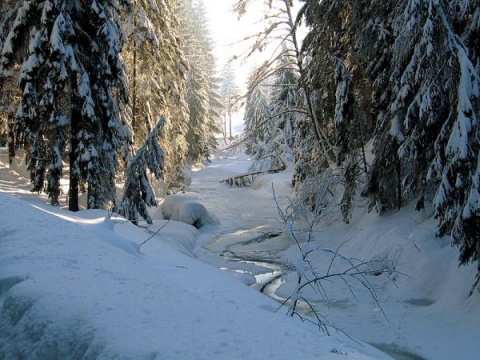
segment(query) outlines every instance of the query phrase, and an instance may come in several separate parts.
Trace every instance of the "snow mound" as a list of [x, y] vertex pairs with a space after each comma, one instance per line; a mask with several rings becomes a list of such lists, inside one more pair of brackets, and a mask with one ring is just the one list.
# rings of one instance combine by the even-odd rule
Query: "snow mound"
[[171, 196], [166, 196], [160, 206], [160, 210], [161, 214], [164, 219], [177, 221], [192, 225], [197, 228], [200, 228], [206, 225], [217, 225], [218, 221], [214, 216], [209, 213], [203, 204], [196, 200], [186, 196], [178, 195], [169, 195]]

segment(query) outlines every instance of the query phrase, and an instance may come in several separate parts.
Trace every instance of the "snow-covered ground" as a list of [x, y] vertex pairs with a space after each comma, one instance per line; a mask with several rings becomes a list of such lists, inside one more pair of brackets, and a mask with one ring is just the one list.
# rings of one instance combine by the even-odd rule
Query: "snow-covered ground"
[[276, 313], [276, 303], [216, 268], [192, 257], [199, 236], [209, 229], [198, 230], [192, 226], [178, 222], [157, 219], [148, 231], [134, 226], [116, 216], [109, 217], [106, 211], [84, 211], [73, 213], [47, 205], [44, 197], [29, 193], [25, 178], [17, 167], [5, 168], [5, 157], [2, 153], [0, 172], [0, 307], [0, 359], [201, 359], [315, 359], [364, 359], [383, 358], [380, 352], [344, 338], [325, 336], [313, 327]]
[[[342, 281], [330, 281], [323, 284], [328, 301], [318, 306], [319, 311], [331, 325], [341, 329], [353, 337], [375, 345], [399, 359], [480, 359], [480, 295], [478, 291], [469, 296], [477, 271], [477, 264], [458, 267], [458, 249], [451, 246], [448, 238], [435, 237], [436, 222], [428, 208], [420, 212], [414, 211], [414, 203], [398, 212], [393, 212], [380, 216], [374, 211], [368, 213], [366, 200], [360, 200], [350, 225], [344, 224], [339, 216], [333, 218], [316, 233], [312, 248], [336, 250], [341, 244], [340, 253], [345, 256], [353, 257], [366, 261], [373, 259], [387, 259], [394, 272], [391, 277], [372, 277], [371, 282], [376, 289], [380, 307], [374, 303], [370, 294], [361, 285], [354, 288], [355, 298]], [[227, 178], [233, 174], [245, 173], [251, 163], [244, 157], [223, 155], [197, 173], [193, 173], [192, 191], [196, 192], [196, 197], [216, 214], [221, 225], [218, 229], [227, 233], [213, 241], [211, 232], [200, 236], [200, 241], [223, 256], [219, 259], [206, 252], [202, 253], [204, 260], [228, 270], [247, 284], [253, 282], [246, 274], [257, 274], [259, 270], [244, 263], [225, 263], [224, 259], [241, 258], [248, 252], [256, 254], [248, 258], [271, 258], [273, 253], [278, 252], [284, 262], [295, 263], [300, 255], [296, 247], [286, 235], [273, 238], [256, 245], [247, 244], [254, 235], [282, 229], [272, 194], [272, 183], [281, 206], [287, 206], [286, 197], [290, 195], [290, 173], [270, 174], [257, 178], [250, 188], [237, 188], [218, 183], [219, 179]], [[295, 279], [287, 276], [274, 289], [274, 297], [287, 298], [291, 293]], [[316, 259], [319, 263], [330, 264], [331, 254], [319, 252]], [[280, 309], [284, 315], [288, 309]]]
[[[17, 164], [10, 169], [5, 166], [5, 150], [0, 149], [0, 359], [80, 359], [84, 358], [119, 359], [378, 359], [389, 358], [378, 350], [335, 333], [328, 337], [312, 325], [287, 316], [278, 303], [247, 286], [261, 270], [257, 264], [230, 262], [227, 251], [240, 249], [248, 244], [261, 259], [266, 253], [260, 246], [268, 245], [268, 254], [276, 254], [286, 261], [293, 261], [297, 255], [289, 238], [282, 236], [257, 245], [249, 243], [249, 235], [281, 230], [271, 192], [272, 181], [282, 205], [289, 193], [288, 174], [268, 175], [258, 179], [250, 188], [230, 187], [217, 181], [246, 170], [251, 162], [235, 154], [218, 157], [210, 164], [191, 173], [193, 182], [185, 196], [192, 202], [204, 204], [212, 221], [199, 229], [187, 224], [162, 219], [162, 209], [153, 210], [154, 224], [147, 229], [138, 228], [118, 217], [99, 210], [74, 213], [47, 205], [44, 196], [30, 193], [26, 175]], [[359, 288], [356, 300], [341, 287], [329, 287], [329, 306], [322, 309], [329, 322], [356, 338], [385, 348], [407, 350], [426, 359], [480, 359], [480, 318], [479, 293], [467, 297], [475, 274], [474, 266], [457, 268], [457, 249], [451, 248], [447, 240], [434, 238], [434, 222], [424, 213], [417, 213], [407, 209], [381, 217], [360, 207], [350, 225], [334, 222], [317, 233], [317, 241], [325, 248], [335, 249], [345, 240], [350, 239], [342, 248], [343, 254], [366, 259], [389, 255], [399, 273], [395, 281], [375, 280], [384, 315]], [[277, 295], [288, 295], [288, 280], [275, 289]], [[214, 255], [210, 250], [218, 250], [226, 248], [225, 256]]]

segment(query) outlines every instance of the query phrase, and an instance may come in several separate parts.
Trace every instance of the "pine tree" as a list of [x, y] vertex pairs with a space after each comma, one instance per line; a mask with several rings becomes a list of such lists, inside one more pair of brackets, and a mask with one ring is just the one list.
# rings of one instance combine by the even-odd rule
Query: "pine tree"
[[150, 172], [157, 180], [162, 180], [164, 159], [164, 153], [159, 142], [159, 137], [162, 136], [162, 129], [166, 121], [162, 118], [148, 135], [143, 145], [137, 152], [129, 164], [126, 174], [126, 179], [124, 187], [124, 194], [118, 209], [119, 214], [138, 225], [139, 215], [149, 224], [152, 224], [152, 220], [146, 207], [157, 206], [156, 198], [148, 176]]
[[[385, 37], [378, 36], [380, 45], [390, 44], [384, 58], [372, 60], [371, 72], [384, 93], [378, 100], [384, 110], [379, 113], [379, 126], [375, 149], [375, 161], [372, 165], [369, 191], [376, 198], [381, 200], [387, 207], [391, 205], [391, 188], [396, 189], [397, 202], [428, 191], [430, 185], [437, 190], [433, 198], [435, 214], [439, 221], [439, 235], [452, 234], [453, 242], [461, 247], [460, 263], [478, 260], [480, 255], [478, 245], [478, 161], [480, 145], [478, 138], [479, 94], [478, 49], [472, 43], [478, 38], [479, 20], [478, 1], [456, 1], [451, 3], [424, 1], [402, 1], [398, 9], [385, 6], [383, 10], [385, 28], [390, 29]], [[387, 64], [389, 81], [386, 90], [381, 79], [386, 75], [377, 71], [380, 63]], [[389, 172], [389, 166], [396, 166], [395, 177]]]
[[206, 140], [208, 140], [208, 128], [207, 128], [209, 113], [209, 109], [208, 88], [204, 86], [206, 80], [200, 68], [192, 64], [188, 79], [188, 83], [187, 101], [189, 105], [190, 113], [189, 130], [188, 128], [187, 139], [189, 146], [188, 158], [193, 163], [201, 162], [208, 159], [209, 154]]
[[172, 120], [165, 124], [161, 141], [165, 153], [164, 174], [165, 187], [170, 190], [183, 187], [183, 171], [186, 159], [188, 147], [186, 140], [188, 121], [188, 105], [186, 101], [186, 82], [188, 71], [188, 64], [182, 50], [182, 40], [180, 34], [183, 28], [176, 13], [176, 8], [178, 1], [150, 0], [138, 0], [133, 3], [132, 11], [125, 12], [123, 18], [127, 40], [124, 57], [128, 70], [129, 85], [131, 97], [129, 105], [123, 115], [131, 120], [136, 145], [140, 146], [155, 124], [155, 120], [164, 115]]
[[248, 95], [246, 101], [244, 115], [244, 125], [245, 123], [244, 133], [245, 153], [252, 156], [254, 158], [261, 158], [266, 138], [265, 136], [267, 131], [268, 124], [271, 117], [270, 100], [270, 94], [271, 86], [269, 86], [266, 80], [259, 84], [255, 83], [251, 77], [248, 87]]
[[374, 8], [363, 2], [341, 2], [332, 0], [319, 2], [307, 1], [300, 11], [300, 15], [310, 28], [303, 45], [303, 51], [309, 59], [305, 72], [308, 76], [303, 78], [306, 87], [311, 87], [310, 92], [315, 95], [315, 109], [319, 125], [322, 129], [334, 154], [325, 165], [333, 167], [340, 177], [343, 190], [341, 208], [345, 222], [349, 220], [356, 194], [357, 183], [367, 171], [365, 145], [374, 132], [374, 117], [370, 116], [371, 111], [367, 110], [371, 103], [370, 83], [363, 73], [364, 61], [358, 54], [359, 45], [364, 43], [359, 38], [364, 25], [362, 23]]
[[[126, 123], [118, 116], [128, 97], [123, 64], [119, 56], [124, 38], [120, 26], [117, 1], [94, 1], [88, 6], [77, 1], [33, 0], [22, 2], [15, 10], [15, 19], [9, 28], [2, 49], [0, 59], [0, 77], [4, 79], [12, 75], [16, 65], [21, 65], [19, 81], [22, 91], [21, 103], [17, 112], [17, 127], [24, 137], [27, 147], [31, 147], [30, 167], [34, 178], [34, 190], [41, 190], [43, 179], [47, 178], [47, 192], [53, 204], [57, 204], [60, 191], [59, 184], [63, 168], [63, 160], [66, 156], [67, 145], [70, 145], [70, 210], [78, 210], [77, 186], [80, 182], [85, 184], [88, 191], [87, 207], [101, 207], [109, 201], [114, 202], [114, 184], [117, 162], [117, 153], [126, 154], [131, 134]], [[20, 56], [26, 49], [27, 56]], [[129, 1], [122, 1], [123, 6]]]
[[182, 0], [177, 10], [177, 14], [182, 22], [183, 28], [181, 32], [181, 36], [184, 42], [183, 49], [188, 61], [189, 67], [187, 86], [187, 101], [189, 109], [189, 117], [187, 138], [188, 144], [188, 158], [190, 162], [196, 163], [208, 160], [212, 151], [216, 146], [214, 135], [218, 130], [214, 121], [220, 116], [217, 112], [218, 104], [217, 85], [214, 73], [215, 64], [212, 52], [212, 47], [206, 15], [206, 11], [202, 2], [194, 3], [190, 0]]
[[[397, 208], [419, 195], [427, 196], [432, 202], [439, 222], [439, 235], [451, 235], [454, 243], [461, 247], [461, 263], [478, 260], [480, 249], [478, 245], [478, 174], [479, 140], [478, 133], [479, 95], [478, 46], [480, 17], [479, 1], [456, 1], [404, 0], [395, 3], [376, 0], [368, 2], [312, 1], [306, 0], [296, 24], [304, 20], [311, 29], [304, 42], [302, 56], [296, 56], [307, 61], [298, 65], [312, 123], [298, 121], [296, 131], [299, 140], [296, 145], [297, 177], [294, 181], [301, 184], [312, 178], [315, 172], [334, 163], [343, 171], [342, 176], [346, 185], [343, 204], [350, 202], [355, 190], [355, 178], [367, 169], [363, 146], [374, 133], [374, 160], [368, 171], [368, 184], [366, 192], [381, 209]], [[259, 36], [253, 49], [264, 48], [263, 40], [272, 34], [274, 25]], [[290, 1], [268, 2], [271, 7], [285, 5], [288, 12]], [[249, 0], [237, 2], [239, 12], [245, 11]], [[344, 214], [348, 218], [349, 209], [345, 207]]]
[[304, 109], [305, 102], [303, 94], [298, 87], [298, 76], [294, 68], [284, 58], [279, 60], [274, 73], [269, 81], [265, 80], [250, 92], [249, 102], [247, 102], [246, 115], [252, 118], [246, 118], [246, 126], [245, 133], [247, 146], [255, 147], [254, 157], [255, 161], [251, 168], [252, 171], [267, 171], [285, 169], [289, 163], [293, 161], [293, 154], [295, 142], [294, 131], [300, 118], [305, 116]]
[[[8, 149], [9, 160], [9, 164], [12, 164], [15, 153], [16, 144], [15, 127], [15, 110], [18, 105], [19, 94], [17, 88], [14, 83], [14, 79], [18, 78], [18, 71], [11, 76], [0, 79], [0, 136], [5, 136]], [[0, 7], [0, 49], [3, 49], [3, 44], [6, 40], [7, 30], [14, 20], [13, 16], [16, 8], [19, 5], [17, 1], [10, 0], [12, 1], [3, 1]]]
[[225, 142], [227, 139], [231, 140], [233, 139], [232, 130], [232, 115], [238, 108], [238, 100], [240, 96], [240, 91], [238, 86], [236, 82], [236, 78], [235, 71], [231, 62], [227, 62], [222, 70], [222, 82], [220, 92], [222, 98], [224, 109], [223, 107], [224, 125], [223, 131]]

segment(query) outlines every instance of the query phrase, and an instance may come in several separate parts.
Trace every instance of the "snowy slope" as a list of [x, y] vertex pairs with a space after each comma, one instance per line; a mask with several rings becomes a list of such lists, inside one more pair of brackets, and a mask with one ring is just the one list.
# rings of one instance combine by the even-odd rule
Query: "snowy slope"
[[[149, 233], [102, 211], [82, 211], [74, 214], [49, 206], [40, 198], [30, 197], [30, 202], [5, 194], [9, 192], [18, 197], [32, 196], [12, 186], [12, 171], [4, 168], [0, 170], [0, 297], [0, 358], [5, 359], [210, 359], [343, 359], [362, 359], [385, 358], [380, 352], [349, 340], [325, 336], [313, 327], [276, 313], [276, 303], [217, 269], [198, 261], [189, 255], [194, 247], [198, 232], [194, 227], [172, 221], [157, 220]], [[161, 228], [160, 232], [150, 239], [153, 232]]]

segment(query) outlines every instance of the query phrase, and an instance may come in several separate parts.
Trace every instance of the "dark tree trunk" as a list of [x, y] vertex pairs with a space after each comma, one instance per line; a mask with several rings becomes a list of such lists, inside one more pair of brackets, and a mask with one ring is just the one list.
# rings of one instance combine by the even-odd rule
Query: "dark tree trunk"
[[402, 182], [401, 165], [401, 161], [397, 153], [395, 156], [396, 165], [397, 179], [396, 178], [397, 186], [397, 206], [398, 210], [400, 210], [402, 206]]
[[79, 126], [81, 122], [81, 114], [76, 105], [75, 97], [73, 92], [77, 85], [77, 74], [73, 74], [71, 85], [72, 90], [71, 101], [71, 108], [70, 131], [71, 129], [70, 138], [70, 143], [71, 145], [69, 157], [69, 178], [70, 182], [69, 187], [68, 198], [69, 210], [75, 212], [79, 210], [79, 202], [78, 198], [79, 194], [79, 174], [75, 170], [75, 163], [77, 159], [78, 137]]
[[8, 116], [8, 140], [7, 144], [8, 148], [9, 164], [11, 165], [15, 156], [15, 114], [13, 113], [9, 113]]
[[133, 60], [133, 69], [132, 102], [132, 127], [134, 132], [134, 136], [136, 134], [138, 125], [136, 120], [137, 116], [137, 63], [137, 54], [136, 45], [134, 41]]
[[80, 121], [81, 115], [77, 109], [72, 109], [71, 118], [71, 138], [70, 136], [71, 147], [69, 159], [70, 160], [69, 171], [70, 176], [69, 177], [70, 181], [69, 190], [69, 211], [79, 211], [79, 203], [78, 199], [79, 193], [79, 182], [78, 175], [74, 170], [74, 165], [77, 159], [76, 150], [78, 146], [78, 138], [77, 140], [78, 126]]

